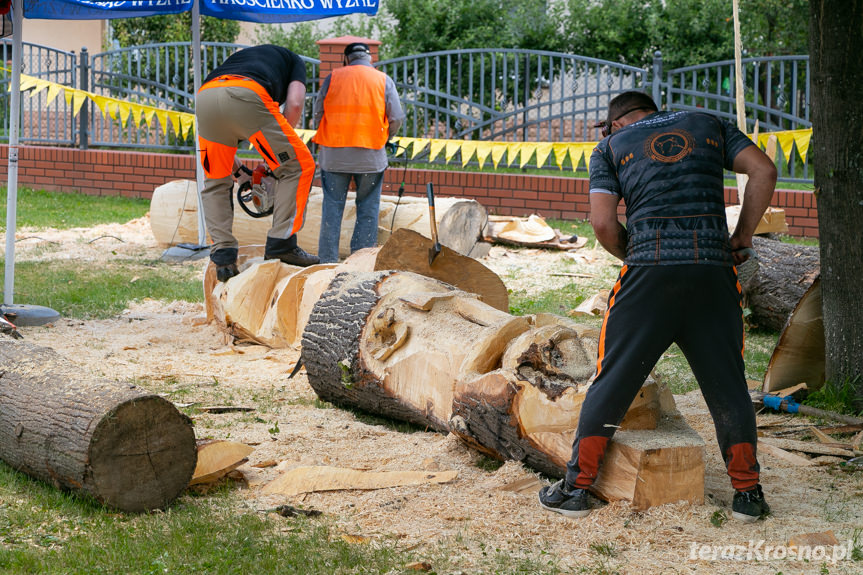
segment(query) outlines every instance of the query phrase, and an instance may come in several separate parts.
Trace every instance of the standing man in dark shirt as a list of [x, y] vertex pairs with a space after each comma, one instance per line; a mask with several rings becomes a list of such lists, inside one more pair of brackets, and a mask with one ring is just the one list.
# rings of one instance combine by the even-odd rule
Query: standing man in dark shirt
[[309, 150], [293, 129], [301, 119], [306, 89], [305, 64], [298, 55], [280, 46], [262, 45], [237, 51], [208, 75], [196, 97], [196, 111], [201, 161], [206, 176], [202, 196], [205, 220], [213, 243], [210, 256], [217, 269], [217, 278], [222, 282], [237, 274], [238, 242], [232, 233], [233, 215], [232, 190], [234, 177], [243, 179], [242, 164], [235, 155], [240, 141], [248, 140], [261, 154], [275, 179], [273, 222], [266, 239], [265, 259], [279, 259], [288, 264], [306, 266], [318, 263], [318, 258], [305, 252], [297, 244], [296, 234], [303, 227], [306, 205], [315, 169], [315, 162]]
[[[736, 127], [713, 116], [698, 112], [659, 112], [651, 97], [636, 91], [623, 93], [610, 102], [602, 140], [591, 155], [590, 172], [591, 223], [601, 245], [624, 263], [611, 295], [601, 331], [596, 372], [584, 402], [565, 478], [539, 492], [541, 506], [569, 517], [582, 517], [591, 512], [586, 491], [595, 480], [608, 444], [650, 371], [671, 343], [677, 344], [689, 362], [713, 418], [718, 441], [735, 494], [732, 505], [733, 517], [749, 523], [770, 513], [759, 482], [755, 417], [745, 378], [743, 356], [744, 334], [740, 288], [735, 267], [751, 254], [752, 235], [773, 194], [777, 172], [771, 160]], [[726, 169], [750, 176], [737, 228], [729, 238], [725, 214], [724, 173]], [[626, 207], [626, 228], [618, 221], [617, 207], [622, 199]]]

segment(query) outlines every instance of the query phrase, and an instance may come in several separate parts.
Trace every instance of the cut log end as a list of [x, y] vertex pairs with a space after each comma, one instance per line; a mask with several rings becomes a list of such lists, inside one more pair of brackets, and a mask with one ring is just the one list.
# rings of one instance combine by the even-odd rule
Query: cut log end
[[172, 501], [186, 488], [194, 472], [197, 458], [197, 450], [192, 422], [170, 402], [158, 396], [150, 395], [132, 399], [119, 405], [100, 420], [93, 434], [89, 452], [89, 472], [92, 478], [92, 494], [105, 505], [129, 512], [137, 512], [166, 507]]

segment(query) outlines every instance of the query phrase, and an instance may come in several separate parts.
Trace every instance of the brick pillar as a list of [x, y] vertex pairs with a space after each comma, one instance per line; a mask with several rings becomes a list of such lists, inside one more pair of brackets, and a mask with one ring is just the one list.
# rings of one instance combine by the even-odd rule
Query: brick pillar
[[321, 62], [319, 68], [319, 78], [322, 82], [329, 75], [332, 70], [343, 66], [344, 49], [349, 44], [356, 42], [362, 42], [368, 45], [370, 49], [372, 62], [378, 61], [380, 41], [367, 38], [352, 36], [343, 36], [335, 38], [328, 38], [320, 40], [316, 42], [319, 46], [319, 57]]

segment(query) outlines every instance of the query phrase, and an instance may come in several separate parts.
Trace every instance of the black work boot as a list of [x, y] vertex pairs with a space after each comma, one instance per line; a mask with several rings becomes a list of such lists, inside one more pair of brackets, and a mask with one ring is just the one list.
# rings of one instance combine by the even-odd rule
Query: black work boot
[[765, 517], [770, 513], [770, 509], [765, 500], [762, 489], [759, 483], [753, 489], [741, 492], [739, 491], [735, 493], [732, 505], [732, 517], [737, 520], [747, 523], [754, 522]]
[[210, 255], [210, 259], [216, 266], [217, 281], [224, 282], [240, 273], [236, 264], [238, 253], [238, 248], [223, 248], [212, 251]]
[[218, 281], [225, 282], [229, 279], [239, 274], [238, 266], [235, 263], [224, 266], [216, 266], [216, 272]]
[[268, 236], [266, 242], [264, 259], [278, 259], [287, 264], [304, 267], [317, 264], [321, 261], [318, 257], [308, 253], [297, 245], [296, 234], [286, 239], [272, 238]]
[[543, 487], [539, 492], [539, 500], [540, 504], [543, 508], [563, 515], [570, 518], [578, 518], [587, 516], [591, 511], [588, 499], [588, 493], [586, 489], [576, 488], [571, 490], [566, 487], [564, 478], [550, 486]]

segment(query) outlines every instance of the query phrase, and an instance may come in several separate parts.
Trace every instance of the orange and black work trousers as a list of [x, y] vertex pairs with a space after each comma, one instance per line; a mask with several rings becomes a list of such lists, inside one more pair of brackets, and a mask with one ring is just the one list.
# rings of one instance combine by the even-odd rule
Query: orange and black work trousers
[[739, 491], [749, 490], [759, 482], [759, 468], [756, 458], [756, 432], [755, 415], [745, 378], [743, 357], [744, 335], [740, 288], [734, 267], [699, 264], [654, 266], [624, 266], [610, 294], [600, 336], [596, 373], [582, 406], [571, 458], [567, 466], [566, 483], [569, 487], [586, 488], [594, 483], [609, 442], [653, 367], [671, 344], [676, 343], [687, 359], [713, 418], [719, 446], [733, 487]]
[[272, 228], [267, 232], [268, 244], [291, 238], [303, 227], [306, 206], [315, 170], [315, 163], [311, 153], [280, 111], [279, 106], [259, 83], [241, 76], [228, 75], [215, 78], [204, 84], [198, 92], [195, 102], [201, 161], [205, 176], [202, 200], [206, 224], [213, 243], [211, 254], [224, 249], [236, 250], [238, 243], [232, 233], [233, 215], [233, 180], [232, 176], [234, 156], [241, 141], [248, 140], [262, 156], [276, 179]]

